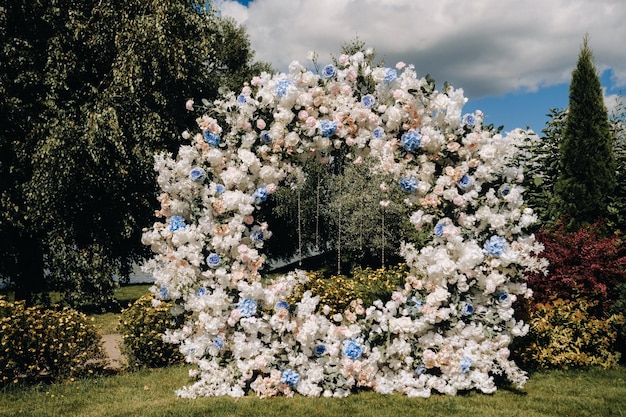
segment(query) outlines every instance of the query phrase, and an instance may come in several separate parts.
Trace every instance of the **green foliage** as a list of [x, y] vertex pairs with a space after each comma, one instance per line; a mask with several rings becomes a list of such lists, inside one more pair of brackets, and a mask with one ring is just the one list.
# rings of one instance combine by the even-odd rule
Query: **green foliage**
[[143, 296], [127, 309], [122, 312], [120, 323], [118, 329], [123, 337], [123, 352], [127, 355], [130, 366], [156, 368], [183, 362], [183, 358], [176, 345], [164, 342], [162, 338], [167, 329], [179, 328], [184, 320], [184, 315], [173, 316], [171, 310], [173, 306], [173, 302], [161, 301], [156, 305], [152, 303], [153, 297], [149, 294]]
[[533, 209], [538, 218], [537, 225], [544, 225], [552, 224], [556, 220], [552, 218], [550, 201], [553, 195], [554, 186], [559, 174], [559, 146], [568, 110], [562, 109], [551, 109], [547, 117], [551, 117], [543, 131], [544, 137], [526, 135], [524, 143], [520, 144], [521, 151], [517, 161], [524, 169], [524, 180], [523, 185], [525, 189], [524, 198], [527, 205]]
[[616, 340], [618, 328], [624, 323], [624, 314], [615, 314], [605, 318], [599, 318], [592, 316], [591, 311], [595, 306], [596, 302], [590, 302], [582, 298], [575, 300], [569, 300], [557, 299], [550, 302], [537, 304], [535, 311], [531, 313], [529, 324], [530, 332], [526, 337], [524, 347], [518, 352], [525, 366], [535, 369], [563, 369], [596, 366], [604, 368], [609, 368], [617, 366], [621, 354], [616, 351]]
[[[310, 290], [312, 294], [321, 297], [318, 306], [319, 312], [328, 315], [343, 313], [346, 309], [360, 305], [369, 305], [376, 300], [389, 301], [392, 293], [404, 283], [408, 272], [405, 264], [400, 264], [396, 266], [384, 269], [378, 269], [355, 267], [350, 277], [343, 275], [334, 275], [326, 279], [321, 272], [309, 272], [309, 282], [294, 292], [293, 299], [299, 299], [304, 291]], [[329, 306], [328, 311], [324, 311], [324, 306]]]
[[36, 307], [26, 307], [23, 301], [12, 303], [0, 296], [0, 386], [24, 382], [35, 382], [44, 378], [56, 381], [90, 374], [103, 364], [104, 354], [102, 350], [100, 335], [84, 314], [68, 309], [58, 311]]
[[194, 11], [187, 0], [162, 2], [95, 0], [34, 3], [23, 0], [0, 0], [0, 39], [4, 46], [0, 51], [0, 153], [0, 275], [13, 281], [18, 299], [33, 300], [33, 293], [60, 290], [70, 305], [88, 304], [105, 305], [113, 301], [114, 275], [127, 278], [133, 263], [146, 255], [148, 249], [140, 243], [142, 228], [151, 223], [155, 207], [156, 177], [153, 167], [153, 153], [178, 149], [180, 133], [194, 124], [195, 113], [185, 110], [185, 101], [193, 97], [211, 99], [217, 96], [219, 88], [237, 88], [254, 73], [270, 66], [254, 62], [246, 32], [232, 20]]
[[593, 55], [585, 36], [577, 65], [572, 74], [569, 96], [569, 108], [562, 140], [560, 144], [560, 158], [561, 168], [559, 177], [554, 187], [555, 197], [552, 207], [555, 211], [555, 218], [566, 218], [571, 228], [576, 228], [605, 218], [607, 214], [608, 200], [616, 184], [615, 175], [615, 163], [612, 147], [612, 139], [607, 110], [603, 102], [603, 93], [599, 77], [593, 61]]

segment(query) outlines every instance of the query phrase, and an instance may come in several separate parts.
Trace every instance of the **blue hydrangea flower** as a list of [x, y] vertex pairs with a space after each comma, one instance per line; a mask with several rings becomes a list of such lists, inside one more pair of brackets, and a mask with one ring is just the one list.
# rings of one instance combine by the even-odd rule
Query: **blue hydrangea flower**
[[276, 303], [274, 307], [274, 310], [277, 311], [280, 309], [289, 309], [289, 304], [285, 301], [280, 301]]
[[461, 369], [461, 372], [464, 373], [468, 372], [471, 366], [472, 362], [472, 361], [471, 357], [467, 356], [464, 356], [461, 360], [459, 364]]
[[445, 226], [443, 223], [444, 222], [439, 222], [435, 225], [434, 232], [435, 236], [439, 237], [443, 237]]
[[329, 64], [324, 67], [322, 71], [322, 77], [328, 79], [332, 78], [336, 76], [336, 68], [331, 64]]
[[463, 177], [458, 181], [457, 186], [457, 187], [463, 191], [467, 191], [472, 186], [473, 182], [472, 177], [471, 177], [467, 175], [463, 175]]
[[221, 264], [221, 260], [220, 256], [216, 253], [213, 252], [208, 255], [206, 259], [207, 265], [211, 268], [216, 268]]
[[198, 183], [204, 181], [206, 177], [206, 172], [203, 168], [199, 167], [196, 167], [191, 170], [189, 174], [189, 178], [193, 181]]
[[465, 316], [469, 316], [473, 314], [474, 312], [474, 307], [472, 303], [468, 302], [464, 302], [461, 310], [461, 314]]
[[216, 187], [216, 191], [218, 194], [222, 194], [225, 190], [225, 186], [221, 184], [217, 184]]
[[198, 296], [202, 296], [206, 294], [207, 292], [206, 288], [205, 287], [201, 287], [196, 291], [196, 295]]
[[244, 94], [240, 94], [237, 99], [237, 102], [241, 104], [245, 103], [246, 101], [246, 96]]
[[180, 216], [176, 215], [170, 218], [169, 227], [170, 231], [174, 232], [180, 229], [182, 229], [186, 228], [186, 224], [184, 218]]
[[263, 232], [259, 230], [256, 230], [251, 233], [250, 238], [254, 243], [262, 243], [264, 239], [264, 235]]
[[421, 312], [423, 304], [421, 300], [419, 300], [415, 297], [412, 297], [407, 303], [411, 303], [407, 305], [408, 311], [411, 316], [415, 316]]
[[362, 352], [362, 348], [359, 344], [352, 340], [348, 341], [344, 344], [343, 352], [343, 355], [349, 358], [350, 359], [355, 360], [359, 358], [361, 356]]
[[288, 87], [292, 85], [292, 81], [285, 79], [281, 80], [280, 80], [276, 83], [275, 90], [278, 97], [282, 97], [287, 93]]
[[337, 129], [338, 127], [337, 122], [333, 121], [326, 120], [322, 120], [320, 123], [320, 127], [321, 133], [323, 137], [329, 137], [333, 135]]
[[205, 131], [204, 130], [203, 135], [205, 142], [212, 146], [218, 146], [220, 142], [220, 137], [217, 135], [209, 131]]
[[161, 287], [159, 290], [159, 298], [163, 300], [168, 300], [170, 297], [169, 292], [166, 287]]
[[296, 372], [290, 369], [287, 369], [281, 372], [281, 382], [282, 382], [288, 385], [292, 388], [296, 386], [299, 381], [300, 377], [300, 375]]
[[408, 178], [402, 177], [399, 181], [400, 188], [406, 193], [410, 193], [414, 191], [418, 188], [418, 181], [414, 178]]
[[499, 188], [498, 193], [500, 197], [506, 197], [510, 192], [510, 187], [508, 184], [504, 184]]
[[502, 291], [495, 294], [498, 301], [498, 302], [502, 302], [500, 303], [507, 301], [508, 297], [508, 293], [506, 291]]
[[385, 134], [385, 132], [383, 128], [381, 127], [376, 127], [372, 133], [372, 134], [375, 139], [380, 139], [384, 138]]
[[270, 143], [272, 140], [272, 138], [269, 131], [265, 130], [263, 130], [259, 135], [262, 142], [266, 143]]
[[241, 312], [242, 317], [251, 317], [255, 315], [257, 311], [257, 302], [253, 299], [246, 298], [239, 301], [237, 305], [237, 309]]
[[384, 81], [388, 83], [389, 83], [397, 79], [397, 73], [396, 69], [390, 68], [385, 68], [385, 72]]
[[316, 357], [320, 357], [324, 355], [327, 351], [327, 347], [326, 346], [322, 344], [319, 344], [315, 346], [314, 350], [314, 354]]
[[223, 349], [225, 345], [225, 344], [224, 340], [220, 337], [217, 337], [213, 339], [213, 345], [219, 350]]
[[268, 197], [269, 194], [266, 187], [264, 186], [260, 186], [262, 187], [257, 188], [254, 193], [253, 195], [256, 204], [260, 204], [266, 201]]
[[402, 135], [401, 140], [401, 144], [405, 150], [409, 152], [413, 152], [421, 146], [421, 134], [417, 129], [412, 129]]
[[462, 119], [462, 124], [472, 127], [474, 126], [476, 121], [474, 115], [472, 114], [465, 114]]
[[417, 376], [422, 375], [426, 373], [426, 368], [424, 364], [420, 363], [421, 364], [418, 364], [414, 371]]
[[366, 94], [368, 95], [364, 95], [361, 99], [361, 103], [367, 108], [370, 108], [375, 104], [376, 100], [374, 96], [370, 94]]
[[490, 237], [488, 241], [484, 245], [483, 250], [488, 254], [496, 257], [501, 256], [504, 252], [506, 248], [507, 243], [505, 239], [500, 236], [495, 235]]

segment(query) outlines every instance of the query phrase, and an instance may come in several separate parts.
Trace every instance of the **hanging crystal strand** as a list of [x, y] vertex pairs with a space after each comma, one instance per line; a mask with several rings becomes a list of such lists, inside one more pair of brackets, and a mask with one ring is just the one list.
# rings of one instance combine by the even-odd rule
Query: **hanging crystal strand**
[[341, 275], [341, 226], [342, 204], [341, 200], [342, 190], [342, 183], [340, 181], [339, 191], [339, 195], [338, 218], [338, 222], [337, 255], [337, 275]]
[[300, 268], [302, 265], [302, 233], [301, 210], [301, 194], [300, 187], [298, 187], [297, 194], [297, 213], [298, 223], [297, 227], [298, 231], [298, 243], [299, 263]]
[[385, 237], [385, 205], [381, 205], [382, 207], [382, 247], [381, 249], [382, 269], [385, 269], [385, 242], [386, 244]]
[[317, 178], [316, 201], [316, 215], [315, 238], [315, 247], [317, 251], [319, 248], [319, 229], [320, 207], [320, 199], [321, 177], [319, 171], [317, 174]]

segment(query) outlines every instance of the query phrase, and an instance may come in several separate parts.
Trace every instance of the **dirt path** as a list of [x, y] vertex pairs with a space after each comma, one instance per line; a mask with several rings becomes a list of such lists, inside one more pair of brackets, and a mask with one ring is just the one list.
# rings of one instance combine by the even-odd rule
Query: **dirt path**
[[120, 346], [122, 342], [122, 338], [120, 334], [108, 334], [102, 336], [103, 342], [103, 347], [108, 358], [109, 362], [109, 368], [114, 369], [120, 369], [124, 367], [127, 363], [125, 356], [121, 353]]

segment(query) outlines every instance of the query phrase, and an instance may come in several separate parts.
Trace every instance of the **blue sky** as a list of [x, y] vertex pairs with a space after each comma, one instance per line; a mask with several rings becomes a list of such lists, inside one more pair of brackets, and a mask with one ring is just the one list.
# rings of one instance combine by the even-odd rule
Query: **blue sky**
[[469, 101], [464, 109], [469, 112], [479, 109], [485, 114], [485, 122], [504, 127], [505, 131], [529, 126], [538, 133], [544, 128], [550, 108], [567, 107], [569, 83], [585, 34], [589, 38], [606, 96], [605, 104], [610, 108], [626, 85], [626, 55], [618, 40], [626, 40], [626, 0], [490, 0], [439, 0], [435, 1], [415, 0], [214, 0], [223, 15], [232, 17], [245, 26], [257, 59], [268, 61], [279, 71], [285, 71], [292, 59], [305, 63], [308, 50], [318, 52], [320, 64], [330, 62], [331, 56], [338, 54], [341, 46], [357, 37], [371, 47], [391, 66], [400, 61], [415, 65], [418, 74], [432, 74], [439, 88], [448, 80], [455, 88], [462, 88]]

